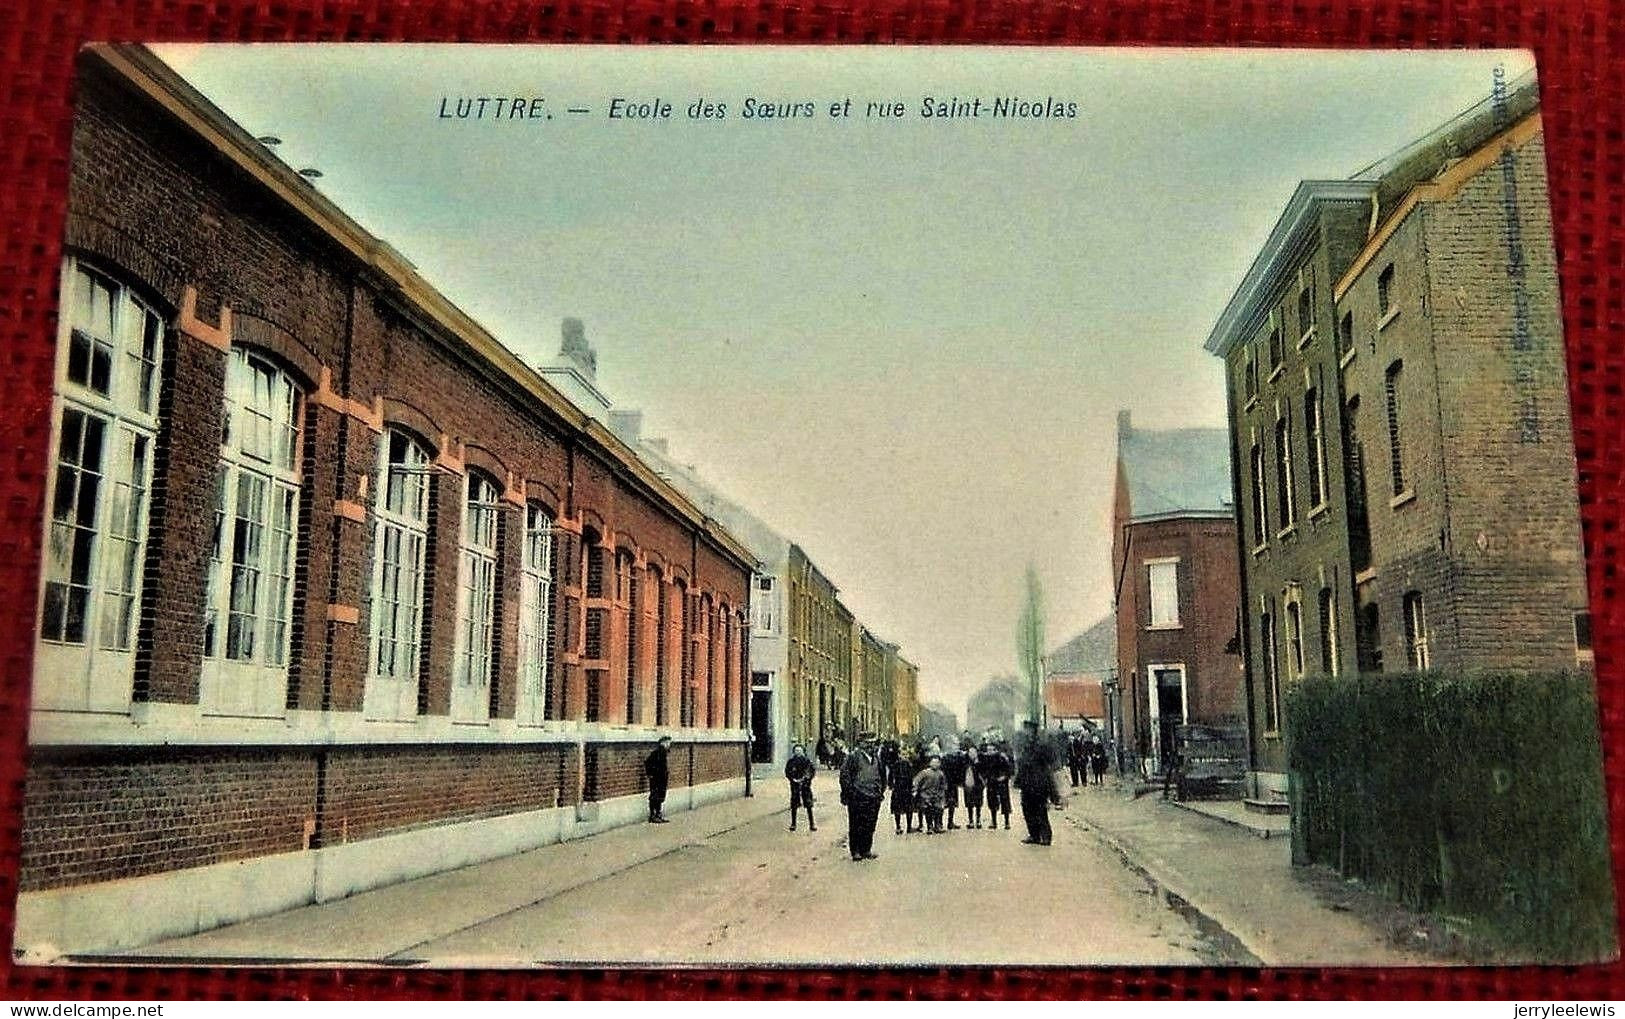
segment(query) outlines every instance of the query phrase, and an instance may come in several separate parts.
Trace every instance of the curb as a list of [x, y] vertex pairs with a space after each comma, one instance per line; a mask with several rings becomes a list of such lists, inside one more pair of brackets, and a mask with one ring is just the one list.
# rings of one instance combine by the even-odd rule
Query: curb
[[1177, 886], [1151, 865], [1141, 860], [1133, 850], [1104, 827], [1075, 813], [1071, 813], [1079, 825], [1096, 837], [1117, 855], [1128, 869], [1148, 882], [1168, 906], [1191, 922], [1225, 954], [1224, 966], [1263, 967], [1272, 964], [1243, 938], [1217, 918], [1212, 911], [1195, 902]]
[[1163, 802], [1194, 815], [1244, 831], [1256, 837], [1267, 840], [1273, 838], [1277, 839], [1290, 837], [1290, 830], [1280, 830], [1255, 826], [1239, 820], [1199, 809], [1185, 802], [1171, 799]]

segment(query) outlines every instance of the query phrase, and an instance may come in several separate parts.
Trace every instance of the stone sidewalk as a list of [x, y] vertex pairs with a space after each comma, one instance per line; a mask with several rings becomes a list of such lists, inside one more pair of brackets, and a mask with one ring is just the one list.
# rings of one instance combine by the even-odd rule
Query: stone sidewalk
[[1291, 872], [1290, 837], [1263, 837], [1224, 818], [1188, 809], [1150, 794], [1135, 799], [1129, 787], [1109, 784], [1072, 790], [1059, 816], [1098, 835], [1128, 863], [1238, 942], [1264, 966], [1350, 965], [1391, 966], [1437, 965], [1431, 960], [1390, 944], [1384, 935], [1352, 915], [1329, 908]]
[[[330, 902], [313, 905], [123, 951], [75, 957], [79, 962], [152, 962], [231, 963], [375, 964], [380, 960], [412, 956], [413, 950], [448, 933], [527, 908], [538, 902], [650, 862], [787, 809], [782, 781], [763, 783], [757, 779], [757, 794], [672, 814], [668, 825], [631, 824], [581, 839], [553, 844], [479, 864], [382, 887]], [[837, 793], [833, 773], [821, 771], [817, 788], [826, 815]]]

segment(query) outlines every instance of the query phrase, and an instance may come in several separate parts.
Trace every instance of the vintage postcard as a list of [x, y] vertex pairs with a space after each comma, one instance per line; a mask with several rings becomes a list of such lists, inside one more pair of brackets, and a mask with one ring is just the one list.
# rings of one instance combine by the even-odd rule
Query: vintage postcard
[[1597, 961], [1617, 954], [1584, 559], [1536, 66], [1529, 53], [945, 48], [703, 48], [119, 44], [82, 50], [64, 248], [14, 953], [30, 963], [409, 965], [1379, 965]]

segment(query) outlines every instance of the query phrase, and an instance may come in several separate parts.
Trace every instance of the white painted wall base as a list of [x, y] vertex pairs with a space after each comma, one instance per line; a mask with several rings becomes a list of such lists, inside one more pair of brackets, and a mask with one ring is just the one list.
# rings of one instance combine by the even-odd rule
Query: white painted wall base
[[[640, 794], [585, 805], [554, 808], [395, 833], [351, 843], [82, 886], [23, 893], [17, 903], [13, 956], [26, 964], [43, 964], [70, 954], [124, 950], [310, 904], [330, 901], [367, 890], [590, 835], [647, 819], [647, 796]], [[743, 777], [671, 790], [664, 807], [669, 814], [743, 796], [746, 782]]]

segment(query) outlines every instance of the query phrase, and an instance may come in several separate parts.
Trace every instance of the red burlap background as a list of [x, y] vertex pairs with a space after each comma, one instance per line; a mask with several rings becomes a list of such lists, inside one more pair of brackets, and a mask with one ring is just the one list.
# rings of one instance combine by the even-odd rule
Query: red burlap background
[[[0, 606], [0, 813], [0, 923], [9, 930], [14, 896], [50, 390], [57, 276], [67, 188], [74, 49], [91, 40], [859, 43], [967, 43], [1532, 48], [1539, 60], [1562, 285], [1618, 882], [1625, 818], [1625, 687], [1625, 608], [1617, 573], [1625, 555], [1620, 528], [1625, 469], [1625, 339], [1621, 332], [1625, 271], [1625, 7], [1569, 0], [1534, 6], [1517, 0], [1158, 0], [1148, 3], [897, 0], [414, 0], [10, 0], [0, 26], [0, 335], [4, 339], [5, 394], [0, 412]], [[1343, 998], [1398, 997], [1600, 997], [1625, 995], [1625, 968], [1225, 971], [1197, 969], [482, 972], [174, 969], [39, 969], [0, 964], [0, 998], [155, 998], [942, 997]]]

